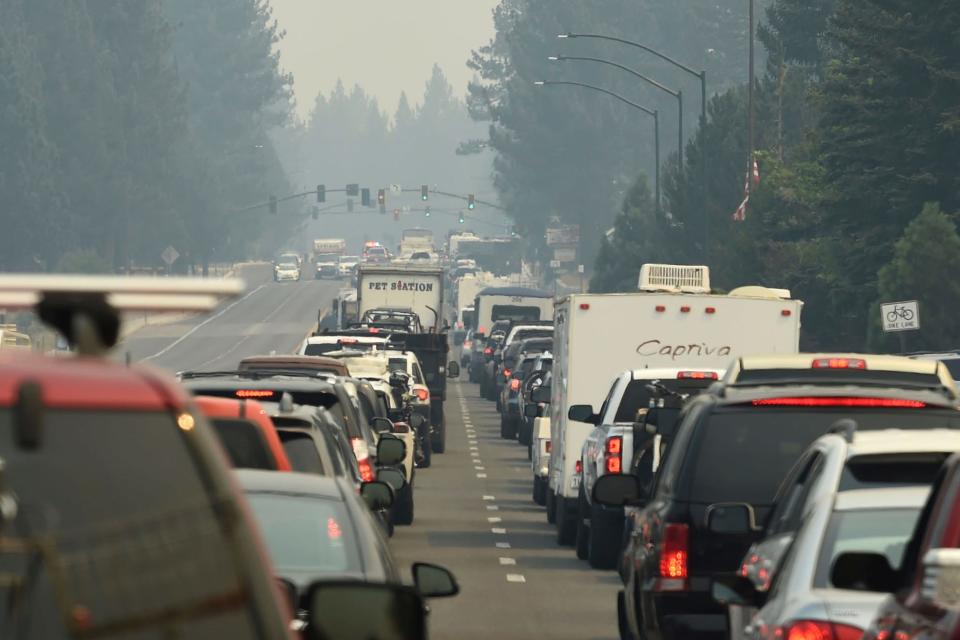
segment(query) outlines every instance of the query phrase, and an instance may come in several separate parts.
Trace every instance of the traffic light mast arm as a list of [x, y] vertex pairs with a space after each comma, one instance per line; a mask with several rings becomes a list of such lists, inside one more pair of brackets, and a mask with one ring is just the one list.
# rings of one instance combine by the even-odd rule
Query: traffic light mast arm
[[[469, 202], [469, 196], [466, 196], [442, 191], [434, 189], [430, 189], [429, 193], [453, 198], [461, 200], [465, 202]], [[508, 210], [502, 206], [481, 200], [478, 198], [473, 198], [477, 205], [482, 205], [505, 212]], [[404, 189], [403, 192], [419, 192], [421, 189]]]
[[[275, 202], [280, 203], [309, 196], [315, 196], [317, 192], [313, 189], [305, 192], [288, 195], [281, 198], [277, 198]], [[241, 213], [262, 208], [268, 208], [271, 203], [270, 199], [267, 201], [234, 210], [233, 213]], [[346, 193], [347, 189], [343, 188], [341, 189], [326, 189], [326, 193]]]

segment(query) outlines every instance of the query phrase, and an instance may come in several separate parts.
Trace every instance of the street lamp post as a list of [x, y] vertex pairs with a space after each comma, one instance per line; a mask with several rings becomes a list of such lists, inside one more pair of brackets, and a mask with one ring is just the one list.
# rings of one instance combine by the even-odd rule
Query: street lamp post
[[623, 70], [655, 87], [660, 90], [674, 97], [678, 102], [678, 165], [683, 168], [684, 125], [683, 106], [683, 95], [681, 91], [671, 89], [659, 82], [633, 69], [609, 60], [592, 57], [570, 56], [557, 55], [547, 57], [551, 61], [586, 61], [599, 63], [614, 67]]
[[654, 118], [655, 142], [655, 199], [658, 215], [661, 211], [660, 163], [660, 141], [659, 112], [631, 101], [624, 97], [611, 91], [592, 85], [584, 83], [569, 81], [535, 81], [533, 84], [537, 86], [553, 86], [562, 85], [575, 86], [585, 88], [605, 94], [641, 111]]
[[627, 45], [640, 49], [653, 55], [681, 70], [699, 79], [701, 86], [701, 167], [702, 199], [704, 230], [704, 249], [705, 257], [709, 258], [710, 228], [707, 206], [706, 145], [705, 131], [707, 120], [707, 104], [706, 71], [697, 71], [665, 54], [641, 43], [636, 42], [617, 37], [598, 34], [568, 33], [556, 36], [561, 39], [588, 38], [605, 40]]

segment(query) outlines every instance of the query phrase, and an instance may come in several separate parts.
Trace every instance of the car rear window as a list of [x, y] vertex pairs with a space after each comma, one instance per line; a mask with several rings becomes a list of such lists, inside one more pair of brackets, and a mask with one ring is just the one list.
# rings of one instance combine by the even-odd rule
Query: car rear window
[[551, 338], [553, 335], [553, 329], [552, 327], [548, 329], [521, 329], [515, 332], [511, 340], [511, 346], [514, 342], [526, 340], [532, 338]]
[[277, 462], [269, 449], [266, 441], [258, 426], [250, 421], [241, 419], [235, 419], [213, 418], [211, 421], [234, 467], [239, 468], [271, 470], [277, 470]]
[[[175, 617], [170, 611], [200, 610], [211, 601], [231, 602], [243, 588], [237, 563], [210, 495], [185, 438], [172, 414], [157, 412], [46, 409], [41, 449], [26, 452], [14, 446], [2, 447], [8, 488], [15, 493], [18, 504], [17, 525], [4, 532], [13, 537], [29, 532], [48, 536], [58, 544], [52, 551], [61, 580], [59, 585], [71, 600], [65, 603], [55, 597], [48, 567], [34, 567], [30, 555], [7, 552], [0, 559], [0, 577], [9, 578], [35, 577], [23, 606], [13, 611], [20, 623], [13, 623], [10, 607], [0, 606], [0, 629], [16, 628], [29, 619], [29, 637], [58, 639], [71, 637], [61, 622], [73, 612], [61, 610], [59, 604], [81, 604], [92, 613], [93, 633], [99, 625], [163, 616], [163, 633], [185, 638], [200, 638], [223, 633], [233, 638], [257, 637], [256, 623], [244, 609], [218, 610], [212, 615]], [[13, 443], [11, 412], [0, 410], [0, 442]], [[189, 588], [184, 588], [183, 575], [191, 576]]]
[[949, 454], [936, 451], [935, 453], [910, 453], [863, 455], [853, 457], [848, 460], [841, 477], [839, 490], [869, 489], [907, 485], [931, 485]]
[[335, 500], [309, 496], [250, 492], [248, 499], [262, 532], [272, 564], [281, 576], [286, 571], [314, 574], [339, 574], [362, 571], [362, 567], [357, 551], [356, 535], [344, 504]]
[[[648, 386], [653, 380], [631, 380], [628, 384], [618, 407], [614, 420], [618, 423], [631, 423], [635, 421], [638, 410], [649, 408], [651, 395]], [[700, 392], [715, 381], [710, 379], [690, 379], [674, 380], [660, 380], [661, 384], [669, 390], [685, 394], [693, 395]]]
[[493, 305], [492, 312], [492, 320], [509, 320], [515, 322], [532, 322], [539, 321], [541, 316], [541, 310], [537, 307], [514, 305]]
[[292, 467], [294, 471], [323, 475], [327, 475], [315, 441], [310, 435], [289, 430], [278, 429], [278, 435]]
[[865, 369], [839, 369], [812, 368], [808, 369], [775, 369], [745, 370], [740, 372], [735, 385], [792, 384], [812, 383], [817, 384], [847, 384], [870, 385], [889, 387], [936, 388], [942, 386], [938, 375], [907, 372], [885, 371]]
[[920, 513], [920, 508], [890, 508], [886, 509], [866, 509], [834, 512], [821, 548], [815, 575], [814, 588], [831, 588], [830, 575], [833, 565], [840, 554], [851, 552], [861, 552], [878, 553], [884, 555], [892, 568], [898, 569], [901, 565], [907, 543], [913, 532]]
[[758, 506], [771, 504], [777, 488], [802, 451], [840, 419], [854, 419], [860, 430], [891, 428], [911, 429], [960, 428], [960, 412], [950, 410], [916, 409], [839, 410], [835, 409], [786, 409], [782, 407], [751, 407], [747, 409], [736, 407], [716, 411], [699, 424], [698, 440], [685, 461], [682, 474], [695, 470], [690, 481], [690, 500], [704, 503], [729, 502], [747, 502]]

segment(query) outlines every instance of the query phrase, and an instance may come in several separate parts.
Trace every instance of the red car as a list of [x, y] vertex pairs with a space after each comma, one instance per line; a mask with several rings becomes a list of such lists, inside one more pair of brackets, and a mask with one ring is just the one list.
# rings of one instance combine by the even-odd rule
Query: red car
[[243, 468], [282, 471], [291, 471], [292, 467], [278, 435], [274, 423], [260, 403], [254, 400], [221, 398], [200, 396], [195, 398], [197, 404], [216, 430], [235, 468]]
[[839, 555], [833, 566], [833, 583], [838, 586], [838, 577], [850, 588], [887, 592], [891, 593], [879, 610], [872, 624], [863, 635], [863, 640], [951, 640], [960, 637], [960, 527], [960, 454], [954, 454], [944, 464], [918, 521], [916, 530], [904, 549], [900, 567], [890, 567], [882, 553], [850, 553]]

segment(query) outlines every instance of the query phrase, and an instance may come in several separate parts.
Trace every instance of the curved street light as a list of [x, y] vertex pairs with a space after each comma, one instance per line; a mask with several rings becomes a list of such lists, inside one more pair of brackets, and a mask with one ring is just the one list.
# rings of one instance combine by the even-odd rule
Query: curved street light
[[610, 96], [624, 103], [645, 113], [654, 118], [655, 142], [655, 197], [658, 214], [661, 210], [660, 167], [660, 145], [659, 112], [634, 102], [618, 94], [594, 85], [570, 81], [534, 81], [533, 84], [537, 86], [553, 86], [564, 85], [582, 87]]
[[683, 109], [683, 95], [681, 91], [672, 89], [636, 70], [612, 61], [600, 58], [593, 57], [556, 55], [548, 56], [548, 60], [553, 62], [568, 61], [585, 61], [594, 62], [614, 67], [627, 72], [677, 99], [678, 103], [678, 166], [683, 167], [684, 126]]
[[[683, 71], [699, 79], [701, 86], [701, 135], [705, 131], [707, 120], [707, 101], [706, 74], [705, 70], [698, 72], [692, 68], [665, 54], [644, 44], [613, 36], [588, 33], [575, 33], [569, 32], [556, 35], [560, 39], [568, 39], [585, 38], [605, 40], [627, 45], [647, 52]], [[702, 186], [702, 200], [704, 231], [704, 252], [709, 259], [709, 247], [710, 243], [709, 218], [707, 211], [707, 203], [708, 199], [706, 169], [706, 138], [701, 137], [701, 165], [700, 169]]]

